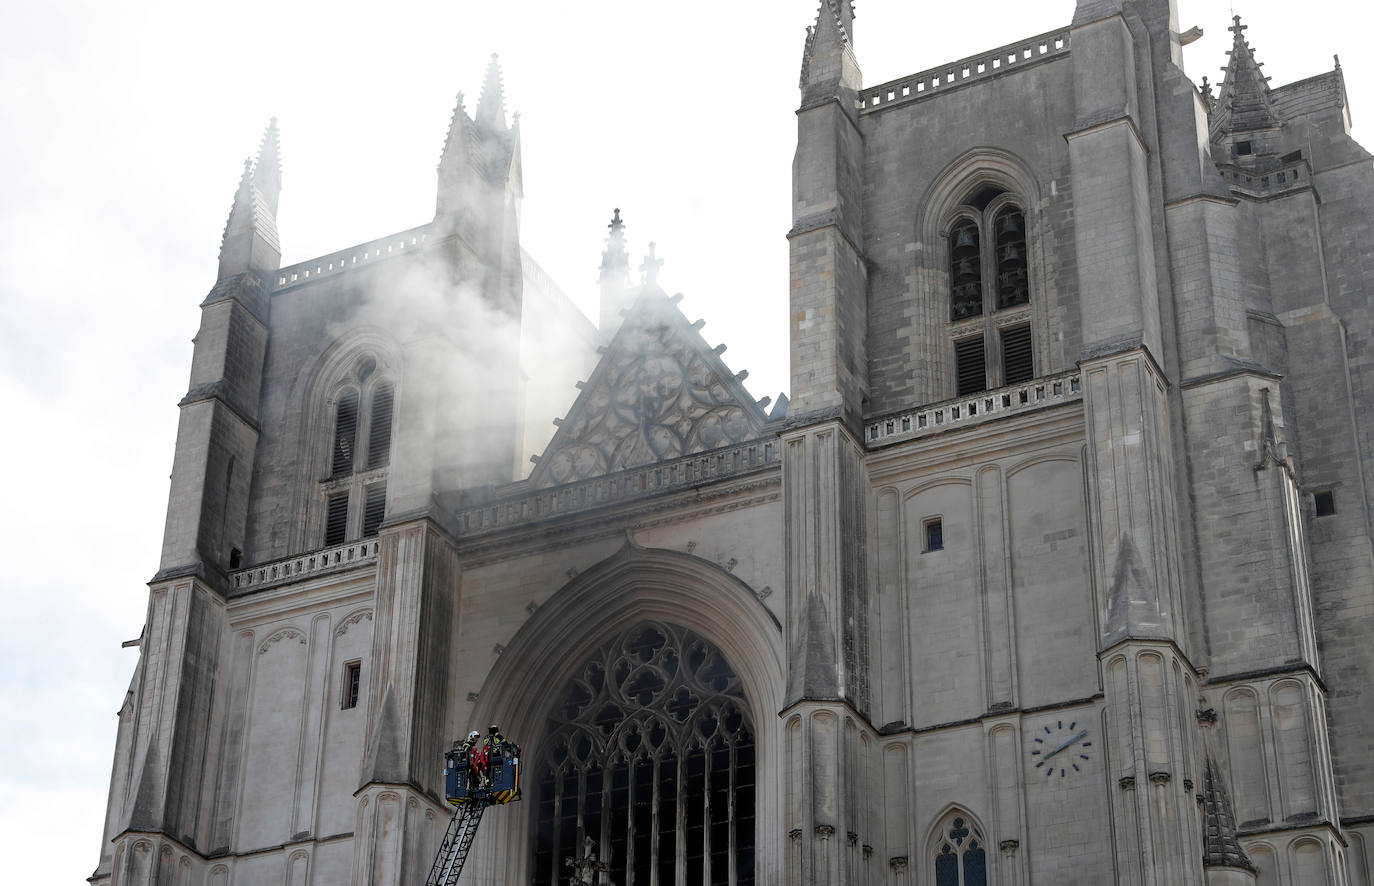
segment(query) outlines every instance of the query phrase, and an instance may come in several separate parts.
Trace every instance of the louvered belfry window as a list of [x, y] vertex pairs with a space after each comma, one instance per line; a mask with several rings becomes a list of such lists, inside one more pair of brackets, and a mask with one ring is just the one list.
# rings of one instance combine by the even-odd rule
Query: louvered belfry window
[[365, 491], [362, 527], [362, 537], [367, 538], [376, 536], [385, 516], [386, 484], [382, 483], [368, 486]]
[[361, 538], [376, 537], [385, 518], [386, 478], [391, 459], [396, 399], [395, 383], [386, 376], [373, 355], [365, 355], [357, 360], [350, 375], [340, 379], [338, 393], [334, 396], [333, 429], [329, 459], [329, 475], [320, 482], [320, 497], [324, 510], [324, 545], [330, 546]]
[[957, 395], [962, 396], [978, 392], [986, 389], [986, 368], [984, 338], [980, 335], [973, 338], [955, 342], [957, 385]]
[[393, 405], [393, 387], [385, 383], [379, 385], [373, 390], [368, 438], [367, 468], [372, 469], [389, 464]]
[[533, 884], [549, 886], [566, 882], [566, 859], [585, 856], [587, 839], [596, 858], [609, 864], [609, 882], [624, 886], [751, 886], [754, 882], [755, 743], [740, 682], [717, 648], [688, 629], [661, 623], [644, 623], [621, 634], [594, 654], [564, 689], [550, 717], [533, 791], [537, 806]]
[[997, 309], [1001, 310], [1029, 303], [1029, 293], [1024, 216], [1015, 206], [1009, 206], [998, 213], [994, 225], [997, 253]]
[[348, 491], [331, 494], [327, 500], [325, 536], [324, 543], [325, 547], [341, 544], [346, 540], [349, 497]]
[[951, 319], [956, 321], [983, 314], [982, 276], [978, 224], [969, 218], [956, 223], [950, 234], [951, 280]]
[[1005, 384], [1014, 384], [1030, 380], [1034, 377], [1031, 332], [1029, 324], [1001, 329], [1002, 360]]
[[352, 472], [355, 454], [359, 408], [359, 396], [356, 390], [349, 389], [340, 395], [336, 409], [335, 429], [332, 452], [332, 475], [336, 477], [344, 476]]
[[1026, 211], [1002, 188], [990, 185], [974, 188], [963, 202], [948, 230], [950, 305], [947, 331], [954, 362], [954, 396], [963, 396], [1032, 379], [1035, 375], [1031, 318], [1028, 307], [1031, 303], [1029, 254]]

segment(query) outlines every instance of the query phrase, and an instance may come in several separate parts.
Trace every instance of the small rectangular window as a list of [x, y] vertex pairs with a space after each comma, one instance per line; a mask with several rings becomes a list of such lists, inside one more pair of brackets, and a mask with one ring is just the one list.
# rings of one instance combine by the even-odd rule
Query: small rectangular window
[[1320, 517], [1327, 516], [1335, 514], [1336, 510], [1334, 502], [1334, 495], [1332, 490], [1326, 490], [1314, 493], [1315, 516]]
[[1029, 324], [1001, 330], [1001, 338], [1004, 384], [1016, 384], [1031, 380], [1034, 376], [1031, 329]]
[[347, 528], [348, 504], [349, 496], [346, 491], [329, 496], [327, 503], [324, 545], [329, 546], [341, 544], [345, 541]]
[[962, 396], [986, 390], [986, 377], [984, 344], [982, 336], [954, 342], [956, 364], [957, 396]]
[[344, 668], [342, 687], [341, 708], [345, 710], [356, 708], [358, 704], [360, 692], [360, 685], [361, 663], [359, 659], [345, 663]]
[[924, 523], [925, 546], [923, 551], [928, 552], [943, 550], [943, 535], [942, 520], [939, 518], [933, 518]]
[[366, 487], [363, 517], [362, 536], [366, 538], [376, 536], [385, 516], [386, 484], [382, 483]]
[[1251, 141], [1240, 141], [1235, 144], [1237, 156], [1246, 156], [1251, 155], [1253, 150]]

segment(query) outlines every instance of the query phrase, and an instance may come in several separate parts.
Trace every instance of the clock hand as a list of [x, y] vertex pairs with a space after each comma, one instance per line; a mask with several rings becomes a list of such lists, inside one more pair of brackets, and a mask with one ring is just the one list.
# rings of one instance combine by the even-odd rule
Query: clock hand
[[1058, 754], [1087, 735], [1087, 729], [1082, 729], [1075, 735], [1060, 745], [1044, 755], [1043, 759], [1048, 759]]

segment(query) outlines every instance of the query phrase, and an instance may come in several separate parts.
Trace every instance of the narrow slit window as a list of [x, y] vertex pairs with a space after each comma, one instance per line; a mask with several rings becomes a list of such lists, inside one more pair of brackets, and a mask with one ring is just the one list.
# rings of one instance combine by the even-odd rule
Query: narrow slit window
[[362, 535], [365, 538], [376, 536], [385, 516], [386, 483], [372, 485], [366, 488], [363, 514]]
[[1001, 330], [1001, 340], [1004, 383], [1009, 385], [1028, 381], [1034, 378], [1031, 328], [1028, 324]]
[[361, 660], [347, 662], [344, 666], [344, 671], [342, 681], [341, 709], [346, 710], [357, 708], [359, 702], [360, 688]]
[[350, 474], [353, 470], [357, 433], [359, 398], [357, 391], [349, 390], [341, 394], [337, 405], [332, 457], [332, 475], [336, 477]]
[[346, 539], [349, 496], [347, 492], [333, 494], [327, 499], [325, 537], [324, 542], [325, 547], [342, 544]]
[[389, 461], [391, 444], [394, 390], [391, 384], [381, 384], [373, 391], [368, 439], [367, 469], [371, 469], [387, 465]]
[[957, 396], [963, 396], [986, 390], [986, 369], [983, 337], [979, 336], [954, 343], [957, 386]]

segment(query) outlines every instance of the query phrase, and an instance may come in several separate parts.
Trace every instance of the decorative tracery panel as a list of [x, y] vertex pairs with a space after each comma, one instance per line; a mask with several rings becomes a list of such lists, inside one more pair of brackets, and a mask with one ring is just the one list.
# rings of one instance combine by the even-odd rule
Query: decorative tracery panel
[[599, 648], [564, 689], [548, 720], [549, 735], [538, 771], [534, 884], [564, 883], [566, 860], [592, 852], [609, 866], [609, 881], [621, 886], [669, 886], [673, 884], [748, 886], [754, 881], [755, 742], [739, 680], [717, 648], [688, 629], [660, 623], [642, 623]]

